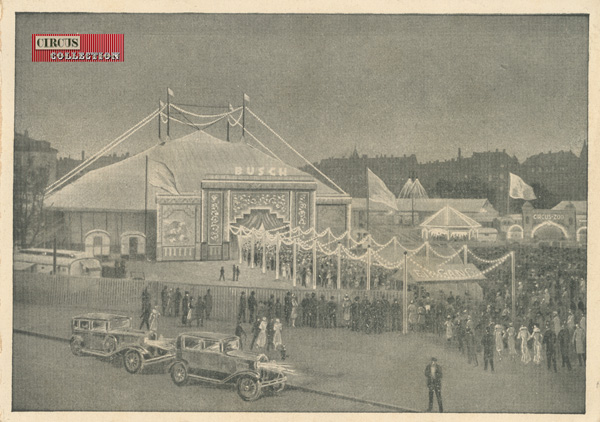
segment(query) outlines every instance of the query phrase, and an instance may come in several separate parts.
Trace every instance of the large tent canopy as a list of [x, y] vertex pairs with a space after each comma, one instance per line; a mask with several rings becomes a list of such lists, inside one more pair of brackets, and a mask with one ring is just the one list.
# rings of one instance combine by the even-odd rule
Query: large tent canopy
[[[155, 145], [143, 152], [117, 163], [90, 172], [63, 188], [49, 195], [45, 201], [47, 207], [56, 209], [125, 211], [142, 211], [146, 208], [151, 209], [156, 208], [155, 195], [168, 193], [172, 190], [157, 187], [146, 181], [158, 178], [170, 180], [180, 194], [186, 193], [199, 194], [202, 181], [212, 177], [230, 178], [240, 174], [249, 179], [259, 180], [270, 175], [283, 180], [300, 180], [317, 184], [317, 196], [335, 197], [348, 196], [339, 193], [307, 174], [243, 142], [232, 143], [218, 139], [202, 131], [196, 131], [184, 137]], [[147, 203], [145, 205], [145, 193], [146, 185], [148, 190]], [[146, 156], [148, 160], [148, 176], [146, 176]]]

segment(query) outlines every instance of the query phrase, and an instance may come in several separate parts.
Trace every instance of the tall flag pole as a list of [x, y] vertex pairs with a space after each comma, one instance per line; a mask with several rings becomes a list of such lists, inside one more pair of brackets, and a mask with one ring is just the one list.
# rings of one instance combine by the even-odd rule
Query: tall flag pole
[[250, 102], [250, 97], [245, 93], [243, 93], [243, 104], [242, 123], [242, 137], [244, 137], [245, 133], [245, 121], [246, 103], [249, 102]]
[[174, 95], [173, 91], [169, 88], [167, 88], [167, 120], [168, 118], [167, 125], [167, 138], [171, 137], [170, 136], [170, 97]]
[[[508, 191], [508, 200], [510, 203], [510, 198], [517, 199], [523, 199], [527, 201], [534, 200], [537, 198], [532, 187], [524, 182], [519, 176], [509, 172], [510, 185]], [[509, 212], [509, 207], [507, 204], [507, 215]]]
[[159, 112], [157, 118], [158, 116], [158, 137], [160, 141], [161, 139], [161, 113], [162, 113], [161, 109], [162, 103], [160, 99], [159, 100]]
[[147, 211], [148, 193], [148, 157], [146, 154], [145, 159], [145, 194], [144, 215], [144, 234], [147, 239], [147, 215], [148, 209]]
[[368, 171], [369, 171], [368, 167], [366, 167], [367, 179], [367, 186], [366, 205], [366, 229], [368, 234], [369, 232], [369, 223], [370, 203], [370, 199], [369, 182]]

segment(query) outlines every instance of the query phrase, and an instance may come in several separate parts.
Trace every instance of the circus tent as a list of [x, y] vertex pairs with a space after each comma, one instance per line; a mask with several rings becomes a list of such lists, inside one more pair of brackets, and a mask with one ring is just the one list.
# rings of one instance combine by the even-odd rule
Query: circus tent
[[433, 238], [443, 238], [447, 240], [456, 239], [470, 239], [477, 236], [477, 230], [483, 226], [476, 221], [453, 208], [448, 205], [446, 206], [420, 224], [422, 228], [422, 236], [425, 240]]

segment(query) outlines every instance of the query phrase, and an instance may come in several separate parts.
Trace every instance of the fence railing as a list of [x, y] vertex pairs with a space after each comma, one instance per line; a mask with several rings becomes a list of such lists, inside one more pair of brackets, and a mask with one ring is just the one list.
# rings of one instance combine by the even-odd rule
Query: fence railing
[[195, 298], [199, 295], [204, 296], [209, 288], [213, 299], [212, 318], [224, 320], [233, 320], [237, 317], [240, 297], [242, 292], [246, 292], [246, 298], [254, 290], [257, 301], [267, 301], [272, 294], [275, 300], [279, 299], [283, 307], [285, 294], [289, 291], [295, 293], [299, 304], [305, 295], [315, 293], [320, 300], [322, 294], [328, 301], [332, 295], [339, 306], [347, 293], [351, 299], [359, 295], [361, 299], [366, 296], [371, 300], [385, 296], [391, 302], [397, 298], [401, 304], [402, 293], [397, 291], [334, 290], [320, 289], [316, 290], [297, 288], [265, 288], [234, 286], [202, 285], [192, 284], [124, 279], [94, 278], [54, 275], [34, 273], [15, 272], [13, 278], [13, 302], [46, 305], [63, 305], [128, 312], [141, 310], [141, 293], [146, 286], [151, 294], [151, 301], [161, 306], [161, 292], [164, 286], [175, 290], [178, 286], [183, 294], [186, 290]]

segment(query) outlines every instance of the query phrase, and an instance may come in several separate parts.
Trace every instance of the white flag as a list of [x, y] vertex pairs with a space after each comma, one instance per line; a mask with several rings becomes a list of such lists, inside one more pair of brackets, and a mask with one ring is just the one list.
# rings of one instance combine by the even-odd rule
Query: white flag
[[398, 210], [396, 202], [396, 198], [393, 193], [389, 190], [383, 181], [369, 169], [367, 167], [369, 198], [370, 201], [382, 203], [386, 205], [395, 210]]
[[148, 165], [148, 183], [153, 186], [164, 190], [172, 194], [176, 195], [180, 194], [176, 186], [175, 178], [173, 174], [169, 168], [164, 163], [152, 160], [149, 160]]
[[243, 98], [244, 96], [244, 101], [246, 102], [250, 102], [250, 97], [248, 95], [244, 93]]
[[533, 188], [527, 184], [518, 176], [514, 174], [510, 173], [510, 178], [509, 197], [516, 199], [535, 200], [536, 198]]
[[168, 95], [170, 96], [174, 96], [174, 92], [169, 88], [168, 89]]

